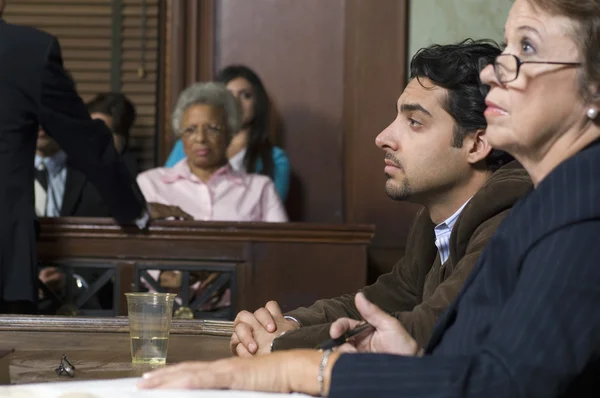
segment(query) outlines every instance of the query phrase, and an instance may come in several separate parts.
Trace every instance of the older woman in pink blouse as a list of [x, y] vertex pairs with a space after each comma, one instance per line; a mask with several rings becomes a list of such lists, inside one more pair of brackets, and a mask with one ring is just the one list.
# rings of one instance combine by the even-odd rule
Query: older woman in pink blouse
[[[212, 221], [242, 221], [285, 222], [288, 218], [270, 177], [233, 170], [228, 161], [226, 150], [232, 138], [233, 132], [239, 131], [241, 120], [241, 106], [222, 83], [194, 83], [181, 93], [172, 117], [173, 130], [177, 136], [182, 138], [186, 157], [171, 168], [154, 168], [138, 175], [137, 182], [146, 200], [167, 205], [177, 206], [197, 220]], [[163, 287], [176, 287], [180, 283], [178, 271], [164, 272], [160, 279]], [[214, 305], [218, 307], [229, 304], [229, 291]], [[148, 271], [154, 279], [159, 279], [160, 271]], [[199, 282], [191, 288], [196, 292], [201, 286]], [[148, 283], [143, 284], [152, 290]]]
[[173, 130], [177, 136], [182, 138], [186, 157], [172, 168], [155, 168], [140, 174], [137, 180], [146, 201], [178, 206], [197, 220], [228, 221], [250, 221], [283, 222], [287, 221], [286, 213], [272, 182], [268, 177], [233, 170], [227, 161], [226, 150], [232, 138], [233, 133], [238, 131], [241, 121], [241, 109], [239, 103], [223, 84], [209, 82], [193, 84], [183, 91], [178, 100], [172, 119]]

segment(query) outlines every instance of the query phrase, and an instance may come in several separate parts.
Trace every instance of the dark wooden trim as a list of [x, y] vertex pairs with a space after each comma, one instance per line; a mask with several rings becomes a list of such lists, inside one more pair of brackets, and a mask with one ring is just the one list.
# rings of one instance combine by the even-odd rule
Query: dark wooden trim
[[[284, 310], [310, 305], [316, 300], [339, 295], [359, 289], [365, 285], [367, 270], [367, 248], [373, 235], [373, 226], [340, 224], [328, 225], [315, 224], [179, 221], [157, 221], [146, 231], [140, 231], [132, 227], [122, 228], [110, 219], [76, 218], [42, 218], [37, 248], [38, 258], [41, 264], [68, 265], [92, 268], [116, 268], [128, 275], [123, 266], [132, 263], [135, 269], [139, 268], [224, 271], [230, 272], [235, 266], [236, 272], [232, 295], [233, 302], [243, 303], [236, 310], [255, 310], [270, 300], [277, 300]], [[127, 284], [126, 277], [118, 283], [118, 296], [138, 288]], [[305, 290], [298, 286], [309, 286]], [[123, 315], [124, 305], [120, 310]]]
[[[408, 35], [408, 0], [386, 0], [378, 4], [379, 8], [372, 6], [372, 0], [345, 0], [345, 26], [344, 35], [345, 39], [344, 66], [344, 180], [344, 220], [351, 223], [364, 221], [356, 216], [356, 210], [362, 210], [358, 213], [364, 213], [364, 193], [373, 188], [383, 190], [383, 186], [378, 185], [374, 187], [360, 185], [357, 176], [364, 165], [364, 144], [372, 145], [370, 150], [375, 148], [375, 138], [379, 131], [392, 121], [392, 112], [388, 121], [372, 117], [373, 112], [362, 112], [368, 105], [383, 109], [390, 103], [395, 103], [406, 83]], [[374, 96], [366, 90], [374, 87], [374, 91], [382, 91], [381, 85], [373, 85], [373, 80], [362, 78], [370, 75], [389, 81], [388, 86], [397, 91], [393, 98], [387, 93], [383, 96]], [[385, 42], [385, 51], [376, 52], [378, 60], [372, 55], [373, 42], [378, 37], [389, 37]], [[376, 72], [381, 69], [380, 64], [392, 64], [393, 75], [388, 67], [382, 75], [377, 76]], [[397, 24], [381, 23], [382, 12]], [[377, 164], [381, 164], [382, 155], [377, 160]], [[394, 35], [390, 37], [390, 30], [395, 30]], [[397, 207], [393, 202], [389, 200], [390, 206]], [[376, 244], [383, 236], [379, 236], [375, 240]], [[391, 223], [396, 223], [398, 219], [392, 218]]]
[[185, 1], [185, 22], [184, 26], [185, 34], [184, 40], [185, 44], [184, 65], [185, 71], [185, 83], [183, 88], [187, 87], [190, 84], [199, 80], [199, 66], [200, 60], [199, 56], [200, 50], [198, 45], [199, 41], [200, 26], [199, 1], [189, 1]]
[[215, 33], [215, 0], [200, 0], [199, 19], [199, 32], [200, 50], [198, 54], [199, 58], [199, 73], [201, 81], [208, 81], [213, 79], [215, 71], [214, 69]]
[[162, 50], [163, 58], [161, 58], [161, 62], [164, 67], [161, 75], [163, 91], [161, 94], [163, 114], [164, 116], [161, 122], [160, 138], [161, 148], [158, 149], [160, 155], [158, 160], [159, 164], [164, 164], [170, 152], [174, 142], [174, 137], [171, 126], [171, 116], [176, 99], [184, 84], [183, 67], [184, 47], [183, 34], [183, 18], [185, 15], [184, 2], [177, 0], [166, 0], [164, 7], [164, 47]]
[[165, 56], [162, 60], [164, 73], [162, 77], [164, 81], [163, 105], [164, 117], [161, 124], [162, 128], [160, 142], [163, 147], [160, 150], [159, 163], [163, 165], [175, 141], [170, 122], [170, 117], [180, 92], [186, 87], [195, 82], [211, 80], [213, 76], [214, 54], [214, 0], [167, 0], [163, 17], [164, 19], [165, 47], [162, 52]]
[[360, 33], [357, 25], [360, 18], [357, 0], [347, 0], [344, 9], [345, 17], [344, 34], [344, 78], [343, 82], [344, 92], [344, 112], [342, 121], [344, 125], [343, 144], [343, 159], [344, 163], [342, 179], [344, 196], [343, 203], [343, 219], [347, 221], [355, 206], [353, 192], [353, 182], [352, 176], [347, 166], [352, 164], [355, 158], [352, 143], [356, 136], [356, 126], [359, 120], [358, 103], [357, 96], [353, 88], [357, 79], [357, 75], [358, 51], [354, 48], [356, 47], [357, 37]]
[[154, 140], [155, 144], [154, 153], [154, 165], [157, 166], [164, 164], [168, 155], [168, 150], [172, 145], [171, 135], [165, 134], [170, 129], [164, 130], [170, 123], [170, 111], [166, 106], [167, 99], [168, 83], [166, 78], [169, 73], [170, 65], [168, 61], [169, 56], [167, 43], [169, 42], [170, 34], [170, 27], [167, 21], [170, 16], [170, 11], [166, 1], [159, 1], [158, 25], [159, 29], [158, 50], [157, 80], [156, 84], [157, 88], [156, 100], [156, 122], [154, 132], [155, 135]]
[[[25, 332], [67, 332], [90, 333], [129, 333], [129, 325], [127, 317], [102, 318], [94, 317], [75, 317], [3, 315], [0, 318], [0, 331]], [[190, 320], [172, 319], [170, 334], [201, 335], [230, 336], [233, 331], [233, 323], [228, 321]]]
[[111, 75], [110, 73], [111, 89], [112, 92], [121, 92], [122, 64], [122, 45], [123, 37], [122, 39], [123, 19], [123, 4], [122, 0], [113, 0], [112, 5], [112, 20], [111, 25], [112, 30], [111, 47]]
[[[349, 244], [363, 243], [368, 245], [374, 234], [374, 227], [369, 225], [327, 224], [289, 223], [209, 222], [187, 221], [155, 221], [147, 232], [139, 233], [139, 239], [163, 239], [167, 237], [172, 240], [217, 240], [238, 241], [315, 242]], [[62, 218], [40, 218], [41, 228], [39, 241], [51, 241], [55, 239], [68, 237], [81, 238], [92, 238], [120, 239], [138, 232], [133, 230], [129, 233], [123, 229], [111, 219], [105, 218], [87, 218], [66, 217]]]

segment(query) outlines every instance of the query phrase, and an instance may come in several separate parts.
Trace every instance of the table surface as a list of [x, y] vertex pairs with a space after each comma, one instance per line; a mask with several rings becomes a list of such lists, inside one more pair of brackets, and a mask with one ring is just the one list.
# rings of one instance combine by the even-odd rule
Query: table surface
[[[132, 365], [131, 358], [129, 333], [122, 328], [105, 328], [101, 330], [90, 328], [76, 331], [52, 330], [10, 330], [0, 327], [0, 345], [4, 348], [14, 348], [11, 359], [10, 370], [11, 384], [35, 383], [57, 381], [76, 381], [136, 377], [153, 368], [148, 365]], [[187, 334], [183, 331], [172, 332], [169, 339], [167, 365], [190, 360], [214, 360], [231, 356], [229, 349], [229, 337], [223, 333], [221, 335], [196, 333]], [[60, 363], [63, 353], [67, 356], [76, 369], [74, 377], [58, 376], [55, 371]]]

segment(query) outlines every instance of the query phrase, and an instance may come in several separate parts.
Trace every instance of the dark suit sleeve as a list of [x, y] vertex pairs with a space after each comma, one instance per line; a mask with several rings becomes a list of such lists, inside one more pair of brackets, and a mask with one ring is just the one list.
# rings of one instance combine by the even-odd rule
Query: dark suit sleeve
[[85, 174], [97, 189], [116, 220], [122, 223], [130, 223], [141, 215], [145, 203], [135, 189], [135, 182], [128, 172], [125, 165], [114, 146], [110, 132], [102, 121], [92, 121], [81, 99], [76, 92], [72, 81], [63, 68], [61, 53], [58, 42], [54, 39], [49, 49], [46, 64], [43, 70], [40, 98], [40, 123], [49, 135], [53, 137], [67, 154], [71, 165]]
[[475, 355], [462, 357], [438, 355], [434, 354], [421, 358], [366, 354], [342, 355], [333, 368], [330, 396], [356, 397], [360, 396], [433, 397], [473, 397], [492, 396], [496, 398], [530, 397], [539, 398], [560, 396], [571, 382], [600, 354], [600, 318], [597, 313], [600, 300], [600, 247], [597, 235], [600, 222], [590, 221], [563, 228], [547, 236], [529, 251], [522, 264], [521, 273], [514, 292], [487, 338]]

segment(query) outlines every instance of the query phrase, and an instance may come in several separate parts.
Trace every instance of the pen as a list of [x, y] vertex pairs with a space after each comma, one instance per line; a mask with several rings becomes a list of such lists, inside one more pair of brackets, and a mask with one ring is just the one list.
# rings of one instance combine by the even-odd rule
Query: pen
[[351, 337], [355, 336], [364, 331], [373, 329], [373, 326], [365, 322], [350, 330], [345, 333], [341, 336], [334, 339], [330, 339], [319, 344], [316, 348], [323, 350], [331, 349], [335, 347], [339, 346], [347, 342]]

